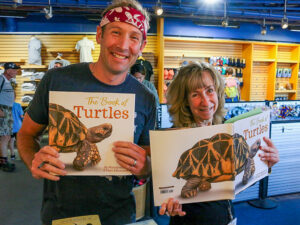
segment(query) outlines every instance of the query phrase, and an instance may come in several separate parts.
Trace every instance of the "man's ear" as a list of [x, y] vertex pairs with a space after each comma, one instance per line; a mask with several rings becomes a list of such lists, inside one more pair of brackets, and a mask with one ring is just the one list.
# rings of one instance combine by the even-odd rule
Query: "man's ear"
[[96, 40], [99, 45], [102, 37], [102, 28], [98, 25], [97, 27]]
[[147, 40], [143, 40], [140, 48], [140, 52], [142, 53], [142, 52], [145, 47], [147, 43]]

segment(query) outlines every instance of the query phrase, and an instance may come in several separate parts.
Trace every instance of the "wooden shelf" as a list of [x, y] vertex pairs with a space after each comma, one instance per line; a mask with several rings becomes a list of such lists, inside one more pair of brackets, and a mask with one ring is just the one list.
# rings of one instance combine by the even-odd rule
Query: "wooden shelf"
[[296, 93], [296, 90], [275, 90], [276, 95], [277, 94], [281, 94], [292, 93]]
[[22, 90], [22, 93], [25, 94], [35, 94], [35, 91], [32, 91]]
[[0, 61], [1, 63], [12, 62], [17, 62], [24, 63], [25, 61], [25, 59], [20, 59], [12, 57], [0, 57]]
[[48, 48], [47, 51], [48, 52], [60, 53], [69, 52], [75, 52], [75, 49], [71, 48]]
[[275, 59], [264, 59], [256, 58], [258, 59], [253, 59], [254, 62], [275, 62]]
[[46, 65], [39, 65], [28, 64], [24, 65], [21, 65], [21, 68], [24, 69], [46, 69], [49, 67]]
[[280, 63], [288, 63], [295, 64], [299, 62], [296, 60], [288, 60], [278, 59], [277, 62]]

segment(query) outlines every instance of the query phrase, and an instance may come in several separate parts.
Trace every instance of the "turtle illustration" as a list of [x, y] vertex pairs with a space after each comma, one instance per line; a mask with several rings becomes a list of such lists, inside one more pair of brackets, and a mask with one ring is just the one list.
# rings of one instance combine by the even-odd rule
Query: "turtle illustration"
[[57, 151], [66, 153], [71, 152], [78, 152], [73, 162], [73, 167], [77, 170], [83, 170], [90, 161], [94, 165], [99, 163], [101, 159], [98, 149], [95, 143], [100, 142], [111, 135], [112, 131], [112, 124], [106, 123], [87, 129], [85, 126], [74, 113], [60, 105], [51, 103], [49, 105], [49, 145], [55, 148]]
[[180, 158], [177, 167], [172, 176], [179, 179], [182, 178], [187, 180], [181, 191], [181, 196], [184, 198], [189, 198], [195, 196], [198, 191], [205, 191], [211, 189], [211, 183], [219, 182], [223, 181], [234, 180], [236, 175], [240, 173], [244, 170], [243, 180], [242, 183], [246, 184], [251, 176], [253, 175], [255, 170], [254, 159], [253, 159], [259, 149], [261, 142], [259, 138], [249, 149], [249, 147], [243, 136], [236, 133], [232, 135], [224, 133], [220, 133], [209, 138], [201, 140], [195, 144], [192, 148], [184, 152]]

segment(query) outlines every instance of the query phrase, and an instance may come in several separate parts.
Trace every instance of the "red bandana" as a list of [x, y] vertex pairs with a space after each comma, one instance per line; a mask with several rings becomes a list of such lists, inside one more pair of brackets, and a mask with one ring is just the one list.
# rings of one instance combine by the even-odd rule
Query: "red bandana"
[[100, 23], [100, 27], [102, 27], [109, 23], [114, 22], [125, 22], [130, 24], [136, 27], [142, 32], [144, 40], [146, 40], [146, 35], [148, 28], [145, 17], [144, 16], [141, 12], [133, 8], [129, 7], [118, 7], [110, 10], [105, 14]]

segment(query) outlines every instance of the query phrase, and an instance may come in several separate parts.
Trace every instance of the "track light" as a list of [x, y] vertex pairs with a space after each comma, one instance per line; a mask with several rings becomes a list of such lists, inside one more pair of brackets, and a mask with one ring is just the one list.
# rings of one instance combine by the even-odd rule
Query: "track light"
[[221, 24], [222, 24], [223, 27], [227, 27], [228, 25], [227, 9], [227, 4], [226, 0], [224, 2], [224, 16]]
[[267, 33], [267, 31], [266, 27], [263, 26], [261, 30], [261, 34], [264, 35], [268, 34]]
[[155, 13], [158, 17], [159, 16], [163, 14], [163, 10], [162, 5], [160, 1], [161, 0], [159, 0], [156, 5], [155, 8]]
[[45, 14], [46, 19], [51, 19], [53, 17], [52, 10], [52, 6], [49, 6], [49, 10], [48, 8], [43, 8], [43, 10]]
[[288, 26], [288, 18], [284, 17], [283, 19], [282, 17], [281, 25], [282, 29], [286, 29]]
[[284, 17], [282, 18], [281, 25], [282, 29], [286, 29], [288, 26], [288, 18], [286, 16], [286, 10], [287, 0], [285, 0], [284, 5]]
[[229, 23], [228, 22], [228, 18], [226, 17], [227, 18], [223, 18], [222, 23], [221, 23], [223, 27], [227, 27]]
[[265, 23], [265, 19], [264, 17], [263, 22], [261, 32], [262, 35], [266, 35], [267, 33], [267, 31]]

